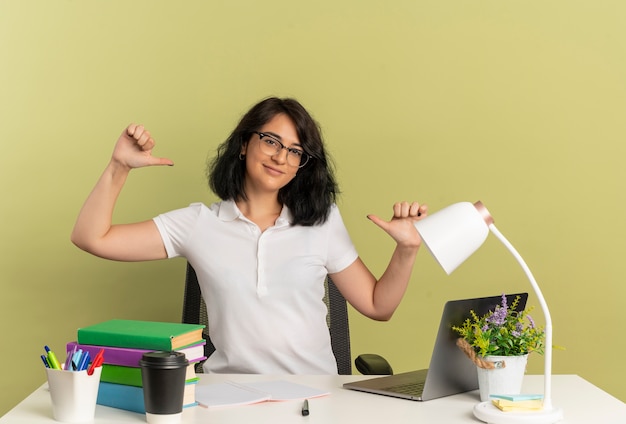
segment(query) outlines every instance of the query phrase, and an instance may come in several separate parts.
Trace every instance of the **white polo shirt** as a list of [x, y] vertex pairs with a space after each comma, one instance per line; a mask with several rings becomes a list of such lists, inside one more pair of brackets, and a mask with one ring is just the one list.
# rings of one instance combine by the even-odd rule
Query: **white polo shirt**
[[327, 309], [324, 301], [324, 280], [327, 274], [341, 271], [354, 262], [358, 256], [336, 205], [332, 205], [329, 218], [324, 224], [309, 227], [289, 225], [290, 212], [285, 206], [274, 225], [263, 232], [242, 214], [233, 201], [224, 201], [207, 206], [197, 202], [186, 208], [159, 215], [153, 219], [159, 230], [169, 257], [185, 257], [194, 268], [207, 306], [211, 339], [217, 349], [204, 365], [205, 372], [221, 373], [298, 374], [337, 374], [336, 362], [331, 349], [330, 338], [326, 321]]

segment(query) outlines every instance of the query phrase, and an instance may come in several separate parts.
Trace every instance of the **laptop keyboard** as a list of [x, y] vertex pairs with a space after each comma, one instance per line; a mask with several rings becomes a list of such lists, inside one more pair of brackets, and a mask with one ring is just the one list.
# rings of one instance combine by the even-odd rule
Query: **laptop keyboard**
[[400, 384], [388, 387], [385, 390], [392, 392], [418, 396], [422, 394], [424, 386], [424, 382], [409, 383]]

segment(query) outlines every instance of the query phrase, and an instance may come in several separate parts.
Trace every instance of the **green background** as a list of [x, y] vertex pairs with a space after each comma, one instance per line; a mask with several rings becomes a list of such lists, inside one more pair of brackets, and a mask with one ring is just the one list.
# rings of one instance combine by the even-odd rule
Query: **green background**
[[[416, 200], [428, 203], [432, 213], [454, 202], [482, 200], [496, 218], [496, 225], [524, 256], [543, 290], [553, 315], [555, 343], [566, 348], [554, 352], [553, 372], [578, 374], [624, 401], [626, 388], [616, 375], [623, 374], [624, 270], [626, 201], [624, 197], [626, 108], [626, 3], [620, 0], [544, 0], [268, 1], [190, 1], [0, 0], [0, 178], [2, 189], [0, 261], [2, 346], [1, 415], [45, 381], [40, 355], [46, 343], [62, 357], [65, 343], [75, 338], [77, 328], [111, 318], [175, 321], [180, 320], [185, 260], [138, 263], [109, 262], [83, 253], [70, 243], [69, 236], [78, 211], [107, 162], [116, 138], [129, 122], [144, 123], [158, 142], [155, 154], [173, 159], [176, 166], [134, 171], [119, 201], [115, 222], [139, 221], [195, 201], [214, 202], [203, 177], [206, 160], [251, 105], [269, 95], [298, 97], [321, 124], [330, 151], [336, 161], [342, 196], [339, 203], [347, 226], [364, 261], [379, 276], [393, 249], [392, 240], [365, 217], [369, 212], [388, 218], [395, 201]], [[408, 292], [392, 321], [381, 324], [351, 313], [353, 353], [377, 352], [389, 359], [396, 372], [427, 366], [444, 301], [449, 299], [531, 290], [522, 272], [504, 247], [491, 235], [481, 250], [448, 278], [425, 250], [420, 253]], [[530, 356], [529, 373], [543, 373], [542, 356]], [[539, 306], [532, 294], [528, 304]]]

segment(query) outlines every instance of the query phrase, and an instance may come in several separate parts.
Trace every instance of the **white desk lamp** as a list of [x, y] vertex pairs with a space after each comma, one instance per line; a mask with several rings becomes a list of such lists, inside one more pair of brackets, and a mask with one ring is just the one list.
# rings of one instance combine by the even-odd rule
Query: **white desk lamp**
[[541, 306], [546, 321], [545, 332], [544, 398], [542, 410], [523, 412], [504, 412], [496, 407], [489, 401], [480, 403], [474, 407], [474, 415], [482, 421], [495, 424], [554, 423], [564, 418], [562, 409], [553, 407], [551, 399], [552, 329], [551, 317], [547, 305], [540, 289], [529, 268], [516, 250], [496, 228], [492, 217], [481, 202], [472, 203], [466, 202], [460, 202], [449, 206], [419, 221], [415, 225], [425, 245], [448, 275], [474, 253], [482, 244], [486, 240], [489, 230], [503, 243], [516, 259], [523, 269], [532, 286]]

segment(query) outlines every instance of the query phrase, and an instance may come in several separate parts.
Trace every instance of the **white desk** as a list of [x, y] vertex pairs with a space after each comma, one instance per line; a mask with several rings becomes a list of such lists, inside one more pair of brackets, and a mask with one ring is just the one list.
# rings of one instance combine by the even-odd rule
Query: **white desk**
[[[416, 402], [347, 390], [341, 387], [344, 382], [354, 380], [369, 378], [368, 376], [272, 376], [250, 375], [201, 375], [199, 385], [228, 380], [247, 382], [266, 380], [287, 380], [330, 391], [331, 395], [309, 400], [310, 415], [306, 417], [301, 416], [302, 401], [275, 402], [210, 409], [199, 407], [187, 408], [183, 413], [183, 423], [225, 424], [232, 423], [278, 424], [285, 423], [322, 424], [345, 423], [365, 424], [438, 423], [478, 423], [471, 410], [480, 400], [477, 391], [424, 402]], [[576, 375], [554, 375], [553, 380], [553, 404], [563, 409], [565, 418], [562, 423], [582, 423], [626, 424], [626, 404], [622, 402]], [[0, 419], [0, 424], [33, 424], [54, 423], [51, 412], [51, 405], [46, 383], [45, 383]], [[145, 415], [97, 405], [94, 424], [113, 423], [145, 423]], [[542, 393], [543, 376], [525, 376], [523, 391], [527, 393]]]

